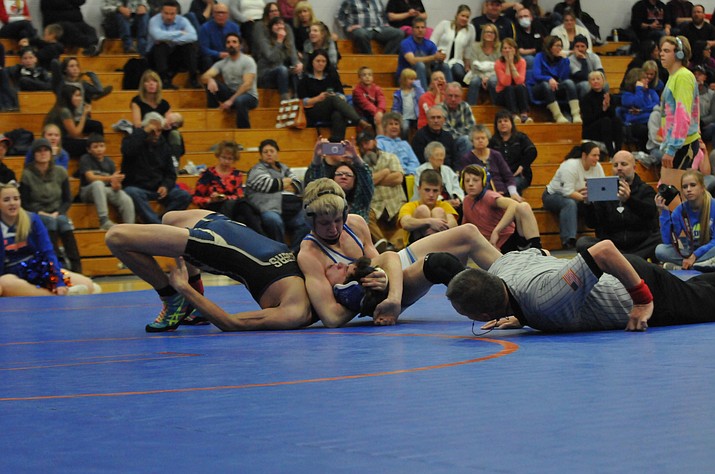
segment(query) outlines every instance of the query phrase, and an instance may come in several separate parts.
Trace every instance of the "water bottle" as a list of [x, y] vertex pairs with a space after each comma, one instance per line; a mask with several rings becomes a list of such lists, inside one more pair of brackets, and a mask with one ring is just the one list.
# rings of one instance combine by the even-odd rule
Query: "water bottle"
[[617, 29], [613, 29], [612, 36], [614, 42], [619, 42], [618, 31]]

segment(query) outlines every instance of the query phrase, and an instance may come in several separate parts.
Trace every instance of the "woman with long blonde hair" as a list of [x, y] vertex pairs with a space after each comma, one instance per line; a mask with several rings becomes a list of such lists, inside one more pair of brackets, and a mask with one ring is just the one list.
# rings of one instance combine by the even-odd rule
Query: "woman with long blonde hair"
[[140, 127], [144, 116], [150, 112], [156, 112], [165, 117], [171, 110], [170, 104], [162, 96], [162, 82], [159, 74], [152, 70], [146, 70], [142, 75], [139, 84], [138, 94], [131, 100], [132, 124], [136, 127]]
[[45, 296], [90, 293], [101, 292], [101, 288], [86, 276], [61, 269], [47, 231], [38, 215], [24, 210], [21, 206], [21, 199], [18, 184], [13, 181], [9, 183], [0, 183], [0, 257], [0, 296]]
[[450, 67], [451, 77], [447, 77], [447, 82], [457, 81], [461, 83], [469, 66], [467, 59], [468, 52], [475, 40], [476, 36], [476, 32], [474, 27], [470, 22], [471, 10], [469, 6], [464, 4], [458, 6], [457, 11], [453, 20], [444, 20], [439, 23], [434, 30], [430, 39], [437, 45], [438, 50], [442, 50], [447, 56], [445, 60]]
[[685, 200], [671, 212], [665, 202], [664, 198], [660, 193], [656, 195], [655, 202], [660, 212], [660, 226], [663, 243], [657, 246], [655, 252], [657, 259], [664, 263], [664, 269], [693, 269], [703, 271], [715, 271], [715, 208], [712, 197], [705, 187], [704, 176], [701, 172], [694, 169], [689, 169], [681, 176], [681, 192]]
[[467, 52], [467, 60], [470, 70], [464, 77], [464, 82], [469, 85], [467, 100], [470, 105], [476, 105], [481, 90], [488, 91], [493, 105], [496, 101], [496, 91], [497, 79], [495, 71], [495, 64], [501, 54], [501, 46], [498, 29], [495, 24], [487, 24], [482, 27], [481, 37], [480, 41], [473, 43], [471, 48]]

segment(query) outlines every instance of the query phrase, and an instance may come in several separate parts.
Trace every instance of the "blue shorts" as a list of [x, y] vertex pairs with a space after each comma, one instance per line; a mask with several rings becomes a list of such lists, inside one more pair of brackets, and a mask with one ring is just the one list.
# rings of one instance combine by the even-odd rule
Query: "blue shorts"
[[210, 214], [199, 221], [193, 228], [189, 229], [189, 237], [183, 257], [193, 265], [206, 272], [227, 276], [244, 284], [258, 303], [264, 291], [273, 283], [281, 279], [292, 276], [303, 277], [294, 256], [285, 244], [275, 241], [255, 232], [241, 223], [235, 222], [220, 214]]

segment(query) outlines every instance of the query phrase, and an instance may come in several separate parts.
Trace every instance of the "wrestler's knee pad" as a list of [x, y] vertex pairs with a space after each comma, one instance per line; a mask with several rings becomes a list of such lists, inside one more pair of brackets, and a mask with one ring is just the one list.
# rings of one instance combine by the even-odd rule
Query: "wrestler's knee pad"
[[427, 280], [434, 284], [448, 284], [452, 278], [465, 269], [465, 266], [460, 262], [458, 258], [451, 254], [446, 252], [437, 252], [427, 254], [424, 261], [423, 270], [424, 275]]

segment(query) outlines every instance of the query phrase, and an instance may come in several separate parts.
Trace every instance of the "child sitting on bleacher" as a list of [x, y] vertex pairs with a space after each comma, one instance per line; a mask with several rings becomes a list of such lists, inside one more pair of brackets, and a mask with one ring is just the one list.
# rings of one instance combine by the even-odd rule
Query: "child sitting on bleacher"
[[36, 49], [36, 54], [40, 65], [47, 70], [51, 70], [51, 66], [52, 60], [59, 60], [60, 55], [64, 53], [64, 45], [59, 41], [63, 34], [63, 30], [60, 24], [56, 23], [45, 26], [42, 38], [37, 37], [29, 39], [20, 39], [17, 44], [21, 47], [31, 46]]
[[15, 90], [15, 94], [18, 90], [25, 91], [49, 91], [52, 87], [50, 74], [42, 66], [38, 65], [38, 59], [34, 48], [28, 46], [20, 49], [20, 63], [5, 69], [6, 72]]
[[383, 134], [382, 123], [382, 117], [386, 110], [386, 102], [384, 93], [381, 87], [374, 83], [373, 72], [369, 67], [363, 66], [358, 71], [359, 82], [353, 89], [353, 105], [360, 116], [365, 118], [375, 127], [377, 134]]
[[105, 155], [106, 145], [103, 135], [93, 134], [88, 137], [87, 144], [87, 153], [80, 158], [79, 167], [79, 174], [81, 186], [79, 196], [82, 202], [95, 204], [99, 218], [101, 230], [107, 230], [115, 224], [109, 219], [108, 202], [119, 209], [123, 223], [135, 223], [135, 213], [133, 201], [127, 193], [121, 188], [125, 175], [117, 171], [114, 161]]

